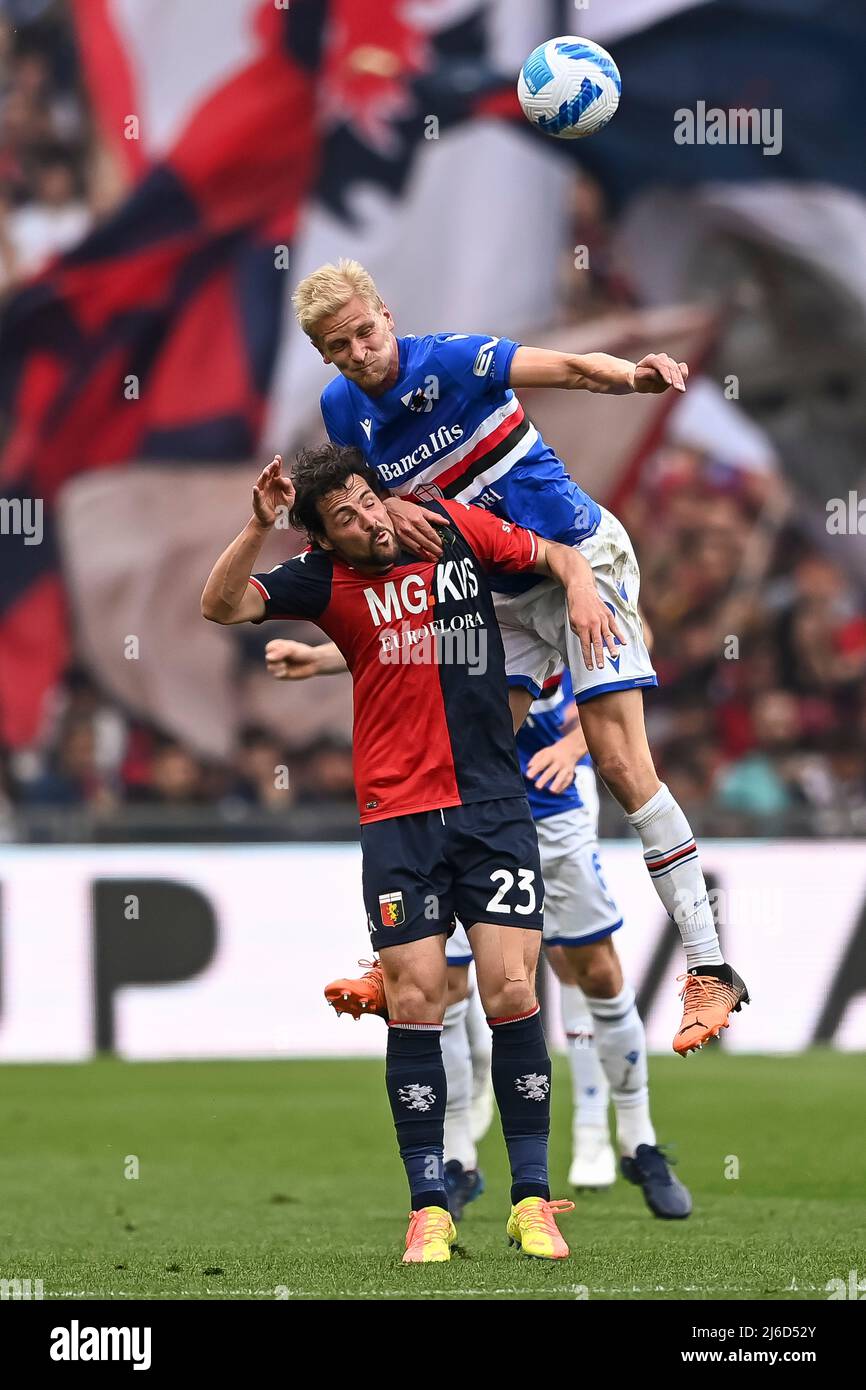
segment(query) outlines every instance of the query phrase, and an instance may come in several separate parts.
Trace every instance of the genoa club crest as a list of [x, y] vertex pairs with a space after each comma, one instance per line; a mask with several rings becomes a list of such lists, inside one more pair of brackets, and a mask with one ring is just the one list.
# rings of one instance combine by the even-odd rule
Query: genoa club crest
[[379, 895], [380, 918], [384, 927], [397, 927], [405, 923], [405, 912], [402, 892]]

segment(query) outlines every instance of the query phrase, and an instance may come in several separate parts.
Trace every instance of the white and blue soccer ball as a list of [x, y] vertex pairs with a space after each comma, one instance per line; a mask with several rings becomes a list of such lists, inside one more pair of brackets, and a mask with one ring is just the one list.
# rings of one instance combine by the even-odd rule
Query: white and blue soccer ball
[[609, 122], [617, 110], [621, 92], [621, 80], [617, 66], [606, 50], [590, 40], [575, 36], [563, 36], [546, 41], [532, 52], [521, 69], [517, 90], [521, 107], [530, 123], [551, 136], [567, 139], [583, 138], [596, 132]]

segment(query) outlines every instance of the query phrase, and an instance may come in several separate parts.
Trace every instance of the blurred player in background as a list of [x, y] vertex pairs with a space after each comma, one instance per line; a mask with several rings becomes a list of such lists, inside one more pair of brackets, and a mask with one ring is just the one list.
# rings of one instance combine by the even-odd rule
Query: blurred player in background
[[597, 587], [628, 641], [601, 669], [584, 669], [557, 589], [520, 576], [500, 580], [497, 604], [516, 728], [561, 660], [570, 670], [588, 749], [598, 771], [641, 838], [647, 869], [666, 911], [678, 926], [686, 952], [682, 1019], [672, 1047], [683, 1055], [706, 1044], [749, 999], [744, 982], [723, 959], [694, 838], [684, 813], [656, 773], [645, 732], [642, 689], [657, 684], [638, 616], [639, 571], [630, 540], [622, 525], [569, 478], [564, 465], [525, 416], [513, 388], [549, 387], [617, 394], [684, 391], [689, 368], [664, 354], [652, 354], [635, 363], [600, 353], [579, 356], [520, 345], [509, 339], [460, 333], [397, 337], [393, 319], [368, 272], [355, 260], [320, 267], [300, 282], [293, 297], [298, 323], [325, 361], [339, 371], [320, 397], [323, 420], [332, 442], [357, 447], [392, 496], [387, 506], [401, 543], [420, 554], [439, 556], [444, 518], [407, 497], [461, 499], [579, 550], [590, 562]]
[[[602, 875], [598, 841], [598, 797], [595, 776], [571, 696], [568, 672], [551, 676], [517, 735], [516, 746], [537, 831], [545, 893], [544, 947], [560, 983], [562, 1020], [567, 1039], [573, 1094], [572, 1160], [568, 1181], [577, 1188], [604, 1188], [616, 1181], [616, 1163], [608, 1128], [608, 1103], [613, 1100], [621, 1171], [629, 1181], [641, 1187], [650, 1210], [661, 1219], [685, 1218], [691, 1213], [691, 1198], [658, 1146], [650, 1114], [646, 1037], [632, 986], [625, 981], [612, 937], [624, 921]], [[445, 1128], [445, 1179], [453, 1219], [485, 1190], [475, 1148], [490, 1121], [482, 1109], [487, 1058], [472, 1037], [476, 1006], [471, 978], [472, 950], [466, 932], [458, 926], [447, 942], [448, 1003], [443, 1022], [442, 1050], [448, 1082]], [[271, 674], [283, 681], [347, 670], [335, 645], [315, 646], [277, 638], [268, 643], [265, 662]], [[326, 996], [338, 1012], [388, 1014], [381, 969], [374, 961], [363, 977], [339, 979], [326, 988]]]
[[[200, 600], [203, 617], [224, 624], [288, 617], [313, 621], [337, 643], [353, 676], [354, 768], [361, 823], [364, 899], [373, 947], [380, 953], [389, 1008], [386, 1084], [413, 1205], [403, 1262], [447, 1262], [456, 1235], [444, 1186], [443, 1131], [447, 1088], [440, 1043], [447, 977], [444, 942], [456, 915], [471, 933], [479, 989], [493, 1034], [492, 1076], [512, 1172], [508, 1237], [530, 1255], [556, 1260], [569, 1255], [555, 1218], [572, 1203], [551, 1202], [547, 1172], [551, 1070], [534, 985], [542, 923], [543, 894], [537, 840], [515, 751], [505, 683], [504, 656], [486, 571], [533, 571], [556, 578], [566, 591], [569, 617], [585, 642], [584, 659], [601, 662], [604, 642], [613, 650], [617, 628], [595, 590], [587, 564], [577, 553], [461, 503], [441, 503], [442, 515], [451, 522], [442, 560], [421, 560], [401, 548], [372, 474], [356, 449], [330, 445], [300, 455], [290, 482], [277, 456], [253, 487], [253, 517], [215, 563]], [[250, 573], [281, 506], [310, 538], [310, 549], [265, 573]], [[471, 629], [485, 660], [469, 669], [464, 639]]]

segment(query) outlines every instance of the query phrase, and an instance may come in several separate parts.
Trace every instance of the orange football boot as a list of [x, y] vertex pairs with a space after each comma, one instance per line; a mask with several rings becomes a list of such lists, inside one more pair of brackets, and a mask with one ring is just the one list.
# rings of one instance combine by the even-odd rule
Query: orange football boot
[[358, 964], [368, 968], [362, 977], [354, 979], [341, 979], [331, 982], [324, 990], [325, 998], [339, 1014], [348, 1013], [357, 1020], [364, 1014], [372, 1014], [388, 1019], [388, 1013], [385, 993], [383, 972], [379, 961], [359, 960]]
[[437, 1206], [432, 1206], [411, 1212], [402, 1263], [446, 1262], [451, 1260], [451, 1249], [457, 1238], [456, 1228], [449, 1212]]
[[680, 997], [683, 1002], [683, 1013], [680, 1027], [673, 1041], [673, 1050], [680, 1055], [702, 1048], [707, 1041], [718, 1036], [721, 1029], [729, 1027], [729, 1014], [740, 1011], [742, 1004], [751, 1002], [745, 983], [728, 964], [716, 966], [698, 966], [677, 978], [684, 982]]

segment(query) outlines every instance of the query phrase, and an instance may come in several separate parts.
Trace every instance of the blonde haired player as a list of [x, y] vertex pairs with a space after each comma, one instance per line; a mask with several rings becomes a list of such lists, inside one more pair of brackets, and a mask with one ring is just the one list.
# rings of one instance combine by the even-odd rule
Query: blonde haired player
[[600, 353], [577, 355], [525, 346], [504, 337], [458, 333], [401, 336], [369, 273], [355, 260], [320, 266], [298, 284], [294, 296], [297, 320], [326, 364], [338, 370], [320, 397], [323, 420], [332, 442], [357, 447], [391, 495], [386, 504], [398, 538], [407, 550], [432, 558], [440, 556], [442, 516], [409, 499], [456, 499], [477, 505], [550, 539], [578, 548], [591, 566], [597, 588], [626, 638], [618, 654], [587, 670], [570, 629], [562, 596], [554, 584], [520, 576], [497, 579], [497, 613], [504, 644], [512, 710], [517, 728], [561, 660], [569, 668], [589, 755], [642, 841], [645, 864], [664, 907], [679, 929], [686, 954], [682, 1019], [672, 1045], [683, 1056], [715, 1037], [749, 998], [744, 982], [722, 956], [694, 837], [683, 811], [657, 775], [645, 732], [642, 691], [658, 683], [643, 637], [638, 608], [640, 576], [632, 545], [622, 525], [569, 478], [564, 466], [524, 414], [515, 389], [541, 387], [621, 395], [686, 390], [688, 367], [665, 354], [652, 354], [635, 363]]

